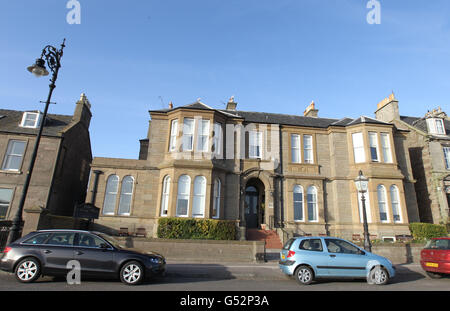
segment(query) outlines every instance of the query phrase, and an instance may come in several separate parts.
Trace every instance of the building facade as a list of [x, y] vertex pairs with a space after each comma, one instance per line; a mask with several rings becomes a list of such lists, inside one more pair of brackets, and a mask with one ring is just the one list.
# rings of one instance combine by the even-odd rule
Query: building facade
[[405, 131], [406, 135], [406, 139], [404, 143], [408, 150], [411, 162], [419, 211], [420, 221], [423, 222], [439, 224], [449, 224], [450, 183], [450, 121], [446, 113], [439, 108], [428, 112], [422, 117], [413, 117], [400, 115], [398, 101], [393, 94], [379, 103], [377, 111], [375, 113], [377, 119], [394, 124], [397, 128]]
[[2, 165], [0, 172], [0, 220], [12, 220], [17, 210], [21, 196], [25, 178], [24, 172], [28, 169], [40, 123], [45, 122], [34, 168], [24, 207], [24, 234], [38, 228], [40, 216], [43, 211], [55, 215], [72, 216], [75, 204], [84, 202], [86, 194], [90, 165], [92, 158], [89, 130], [91, 117], [90, 104], [84, 94], [76, 104], [74, 116], [49, 114], [44, 121], [40, 111], [30, 111], [0, 110], [0, 150]]
[[237, 110], [237, 103], [231, 97], [225, 109], [214, 109], [199, 101], [186, 106], [150, 111], [149, 135], [140, 141], [141, 147], [138, 160], [106, 158], [94, 158], [91, 169], [92, 176], [87, 201], [101, 208], [100, 218], [94, 223], [100, 228], [114, 232], [122, 229], [131, 232], [145, 229], [147, 236], [156, 236], [158, 219], [164, 217], [199, 218], [234, 220], [239, 230], [239, 239], [245, 239], [248, 228], [262, 228], [277, 230], [280, 236], [305, 235], [331, 235], [350, 238], [363, 232], [361, 195], [357, 192], [354, 181], [360, 170], [369, 178], [369, 191], [365, 195], [370, 234], [379, 239], [409, 233], [408, 223], [419, 219], [412, 172], [406, 144], [407, 131], [399, 130], [392, 124], [368, 117], [335, 119], [319, 118], [314, 103], [307, 107], [303, 116], [243, 111]]

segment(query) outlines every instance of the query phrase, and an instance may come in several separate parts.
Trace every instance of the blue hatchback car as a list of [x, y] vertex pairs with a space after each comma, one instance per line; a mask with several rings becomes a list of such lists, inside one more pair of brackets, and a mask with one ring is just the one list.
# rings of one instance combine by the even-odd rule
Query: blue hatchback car
[[307, 285], [311, 283], [318, 278], [365, 278], [369, 284], [385, 285], [395, 275], [395, 269], [391, 261], [386, 258], [370, 253], [347, 241], [339, 238], [331, 237], [299, 237], [288, 240], [280, 253], [279, 267], [285, 275], [293, 276], [300, 284]]

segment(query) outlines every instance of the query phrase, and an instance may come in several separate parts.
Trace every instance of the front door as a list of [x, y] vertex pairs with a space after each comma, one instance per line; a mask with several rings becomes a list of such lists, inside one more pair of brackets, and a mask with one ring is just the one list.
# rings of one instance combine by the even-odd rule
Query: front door
[[245, 216], [246, 224], [247, 228], [258, 228], [258, 222], [259, 200], [259, 195], [258, 191], [255, 187], [251, 186], [250, 186], [246, 188], [245, 203]]
[[113, 252], [112, 248], [103, 248], [101, 244], [106, 244], [105, 241], [96, 236], [86, 233], [79, 233], [78, 244], [74, 248], [74, 258], [80, 262], [81, 270], [82, 275], [89, 276], [111, 274], [113, 275], [115, 266]]

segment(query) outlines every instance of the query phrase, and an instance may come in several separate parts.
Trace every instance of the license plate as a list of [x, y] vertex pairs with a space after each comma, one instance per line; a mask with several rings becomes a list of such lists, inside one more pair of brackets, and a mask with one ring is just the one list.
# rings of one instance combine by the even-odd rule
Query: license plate
[[440, 266], [436, 263], [433, 263], [427, 262], [426, 261], [425, 266], [430, 267], [438, 268], [436, 267]]

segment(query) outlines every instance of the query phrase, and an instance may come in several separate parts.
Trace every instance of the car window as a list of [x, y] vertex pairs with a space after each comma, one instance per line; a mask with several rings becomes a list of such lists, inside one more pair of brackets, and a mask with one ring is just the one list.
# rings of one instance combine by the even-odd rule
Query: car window
[[428, 241], [428, 242], [425, 248], [430, 249], [437, 249], [446, 250], [450, 250], [450, 240], [446, 239], [435, 239]]
[[102, 244], [106, 244], [104, 240], [100, 238], [90, 234], [84, 233], [80, 233], [79, 239], [78, 246], [83, 247], [89, 247], [96, 248], [100, 248]]
[[75, 238], [75, 233], [66, 232], [62, 232], [60, 233], [53, 233], [50, 238], [45, 244], [49, 245], [66, 246], [73, 246], [74, 236]]
[[50, 233], [46, 233], [42, 234], [38, 234], [22, 242], [22, 244], [33, 244], [31, 245], [43, 244], [47, 239], [50, 235]]
[[285, 250], [291, 249], [289, 248], [293, 245], [292, 244], [295, 240], [296, 239], [292, 238], [288, 240], [283, 247], [284, 251]]
[[307, 239], [301, 241], [299, 247], [301, 250], [316, 251], [323, 251], [322, 244], [320, 239]]
[[334, 253], [355, 254], [360, 254], [360, 249], [355, 246], [347, 242], [342, 240], [332, 239], [326, 239], [326, 244], [327, 248], [330, 253]]

